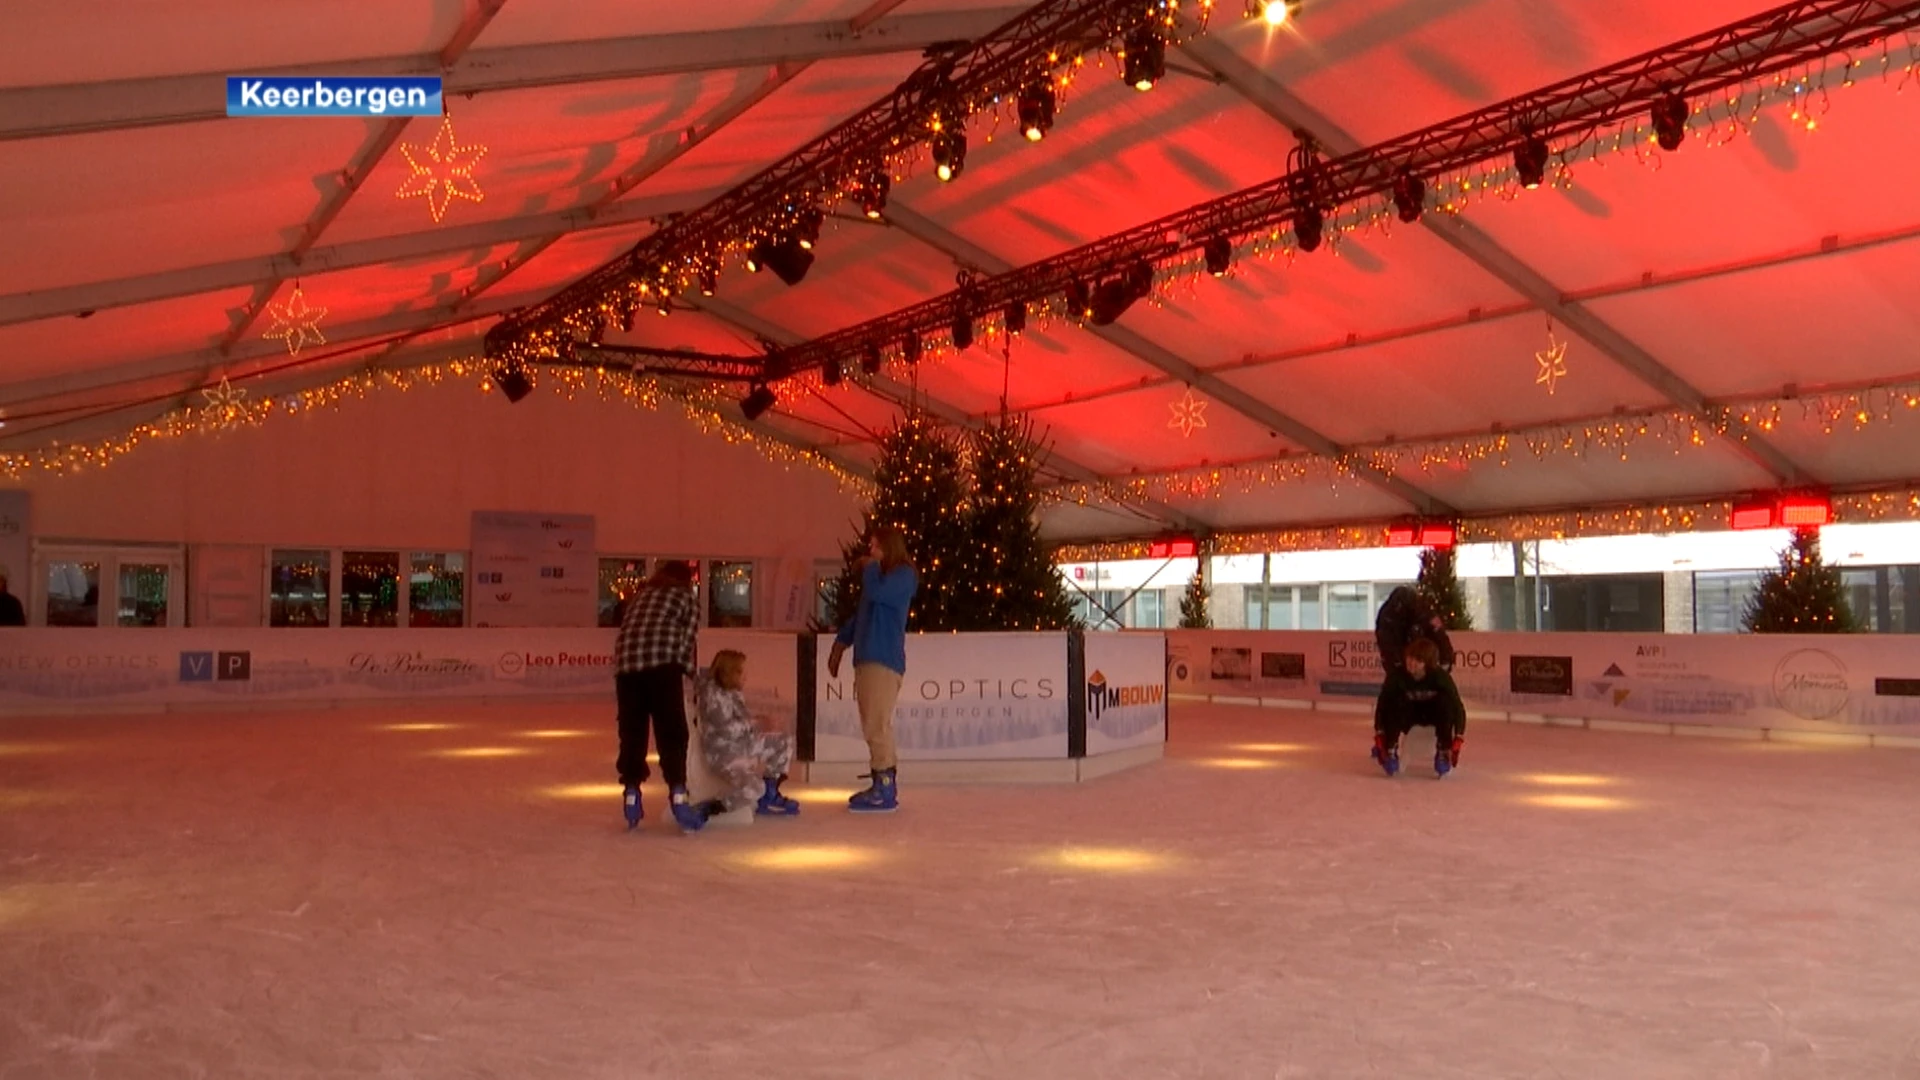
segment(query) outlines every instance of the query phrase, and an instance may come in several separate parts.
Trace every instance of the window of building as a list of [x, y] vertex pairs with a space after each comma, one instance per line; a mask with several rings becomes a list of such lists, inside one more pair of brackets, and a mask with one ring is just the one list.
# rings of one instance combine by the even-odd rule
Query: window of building
[[603, 557], [598, 560], [597, 625], [603, 629], [620, 626], [627, 599], [648, 579], [648, 564], [645, 558]]
[[1374, 618], [1370, 584], [1362, 583], [1333, 583], [1326, 586], [1327, 629], [1345, 631], [1372, 630]]
[[45, 601], [45, 626], [93, 627], [98, 625], [98, 617], [101, 565], [97, 559], [74, 558], [47, 561], [47, 589]]
[[400, 587], [400, 555], [391, 551], [349, 551], [342, 553], [340, 625], [352, 628], [393, 628], [399, 625]]
[[465, 553], [429, 553], [415, 552], [410, 555], [410, 573], [408, 583], [408, 626], [412, 628], [461, 628], [464, 624]]
[[1096, 590], [1080, 591], [1076, 590], [1072, 595], [1075, 616], [1089, 630], [1116, 630], [1124, 627], [1123, 610], [1128, 594], [1120, 590]]
[[166, 627], [169, 623], [173, 568], [169, 563], [120, 561], [117, 565], [117, 625], [124, 627]]
[[1245, 607], [1246, 613], [1245, 622], [1248, 629], [1289, 630], [1298, 628], [1293, 585], [1252, 585], [1246, 587]]
[[[1528, 578], [1522, 591], [1520, 618], [1516, 627], [1515, 580], [1508, 576], [1488, 580], [1492, 613], [1496, 630], [1531, 630], [1536, 616], [1540, 631], [1645, 632], [1664, 632], [1664, 577], [1659, 573], [1644, 574], [1574, 575]], [[1540, 602], [1537, 608], [1528, 607], [1537, 598]]]
[[753, 624], [752, 563], [712, 560], [709, 564], [707, 587], [708, 611], [708, 626], [716, 628], [748, 628]]
[[1134, 599], [1133, 618], [1132, 626], [1139, 628], [1163, 628], [1167, 627], [1166, 614], [1165, 591], [1148, 589], [1140, 592]]
[[271, 553], [269, 597], [269, 625], [273, 627], [326, 627], [331, 625], [331, 552], [324, 550], [299, 550], [277, 549]]
[[1736, 633], [1742, 631], [1744, 614], [1749, 599], [1757, 593], [1761, 576], [1760, 571], [1702, 571], [1693, 574], [1693, 630], [1697, 633]]

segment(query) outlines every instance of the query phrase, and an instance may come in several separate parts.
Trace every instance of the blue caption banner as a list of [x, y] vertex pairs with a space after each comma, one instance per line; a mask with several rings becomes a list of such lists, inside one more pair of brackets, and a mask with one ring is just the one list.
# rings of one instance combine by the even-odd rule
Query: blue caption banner
[[442, 79], [437, 76], [341, 77], [318, 76], [228, 76], [227, 81], [227, 116], [232, 117], [316, 117], [437, 116], [443, 112]]

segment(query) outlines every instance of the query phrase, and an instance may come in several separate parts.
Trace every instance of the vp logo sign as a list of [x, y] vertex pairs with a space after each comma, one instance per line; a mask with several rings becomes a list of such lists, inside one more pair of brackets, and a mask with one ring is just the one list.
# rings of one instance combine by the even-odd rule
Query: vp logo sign
[[251, 656], [249, 651], [232, 652], [184, 652], [180, 654], [179, 678], [181, 682], [229, 681], [241, 681], [250, 680], [251, 670]]

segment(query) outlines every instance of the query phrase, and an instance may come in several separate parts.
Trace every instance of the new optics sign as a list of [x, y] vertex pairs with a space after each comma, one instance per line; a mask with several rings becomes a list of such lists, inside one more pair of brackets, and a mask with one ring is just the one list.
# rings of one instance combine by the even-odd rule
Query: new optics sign
[[227, 116], [232, 117], [354, 117], [377, 116], [437, 116], [443, 113], [441, 76], [330, 77], [326, 76], [231, 76], [227, 78]]

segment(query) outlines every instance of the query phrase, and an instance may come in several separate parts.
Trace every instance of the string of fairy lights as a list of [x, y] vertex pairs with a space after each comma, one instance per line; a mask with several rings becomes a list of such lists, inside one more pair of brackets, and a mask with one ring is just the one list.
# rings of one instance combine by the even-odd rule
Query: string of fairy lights
[[[403, 392], [417, 388], [468, 381], [484, 394], [497, 392], [488, 376], [492, 366], [475, 357], [404, 368], [361, 369], [322, 385], [256, 397], [225, 378], [200, 392], [201, 402], [176, 409], [125, 432], [94, 440], [56, 443], [28, 450], [0, 452], [0, 475], [16, 481], [34, 474], [71, 475], [105, 468], [148, 445], [193, 436], [213, 435], [337, 408], [364, 400], [376, 392]], [[545, 371], [542, 386], [569, 402], [585, 399], [620, 403], [653, 411], [674, 406], [703, 434], [757, 450], [766, 460], [784, 467], [808, 465], [828, 473], [844, 491], [863, 496], [871, 491], [870, 483], [824, 455], [769, 438], [728, 417], [721, 410], [732, 408], [731, 401], [705, 385], [684, 385], [616, 369], [558, 368]]]

